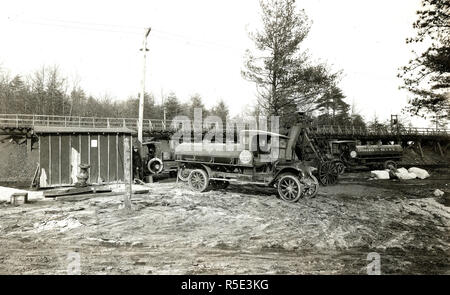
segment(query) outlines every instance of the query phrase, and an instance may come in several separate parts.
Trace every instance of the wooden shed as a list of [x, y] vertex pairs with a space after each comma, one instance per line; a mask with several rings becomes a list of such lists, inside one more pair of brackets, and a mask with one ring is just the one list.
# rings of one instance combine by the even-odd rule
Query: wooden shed
[[77, 182], [77, 176], [79, 172], [79, 166], [81, 163], [90, 165], [88, 183], [105, 183], [124, 182], [124, 169], [132, 169], [130, 162], [130, 167], [124, 167], [124, 156], [125, 150], [124, 143], [124, 139], [128, 137], [130, 144], [129, 154], [131, 158], [132, 148], [132, 134], [135, 132], [126, 128], [102, 128], [40, 127], [36, 127], [34, 131], [39, 139], [39, 160], [40, 166], [39, 183], [40, 187], [50, 187], [57, 186], [72, 185]]

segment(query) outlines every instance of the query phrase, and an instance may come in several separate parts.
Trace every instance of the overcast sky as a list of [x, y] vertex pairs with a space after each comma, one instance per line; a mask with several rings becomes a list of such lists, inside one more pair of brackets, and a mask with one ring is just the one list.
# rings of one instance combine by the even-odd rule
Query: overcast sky
[[[255, 103], [255, 85], [241, 78], [244, 51], [253, 45], [247, 34], [259, 26], [259, 2], [255, 0], [214, 0], [79, 1], [14, 1], [3, 2], [0, 11], [0, 66], [10, 70], [12, 74], [30, 73], [44, 65], [59, 65], [62, 72], [72, 80], [78, 80], [81, 86], [93, 95], [108, 95], [116, 99], [124, 99], [139, 92], [142, 69], [142, 57], [139, 51], [142, 43], [144, 27], [153, 27], [148, 40], [149, 53], [148, 57], [146, 87], [159, 101], [162, 93], [175, 92], [182, 101], [186, 101], [192, 94], [199, 92], [208, 108], [221, 98], [227, 102], [233, 115], [239, 113], [245, 106]], [[414, 35], [412, 24], [416, 18], [415, 12], [420, 6], [420, 0], [339, 0], [303, 0], [296, 3], [299, 8], [304, 8], [313, 23], [310, 35], [304, 45], [315, 60], [325, 61], [336, 70], [342, 69], [344, 73], [340, 86], [346, 95], [348, 104], [355, 102], [359, 111], [368, 119], [372, 119], [375, 113], [382, 119], [388, 119], [391, 113], [399, 113], [407, 100], [407, 93], [397, 90], [402, 81], [396, 78], [398, 68], [406, 64], [412, 55], [404, 39]], [[427, 126], [424, 122], [415, 119], [413, 124]]]

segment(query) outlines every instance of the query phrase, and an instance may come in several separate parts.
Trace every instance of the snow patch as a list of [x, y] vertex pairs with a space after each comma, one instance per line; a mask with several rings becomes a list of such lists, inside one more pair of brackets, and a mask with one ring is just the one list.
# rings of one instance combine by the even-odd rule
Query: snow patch
[[17, 193], [28, 193], [28, 201], [33, 200], [44, 199], [43, 192], [41, 191], [29, 191], [23, 190], [7, 187], [1, 187], [0, 185], [0, 201], [4, 201], [9, 202], [12, 194]]
[[64, 232], [82, 226], [82, 225], [77, 219], [70, 217], [64, 219], [60, 220], [53, 220], [45, 221], [40, 223], [36, 223], [33, 225], [35, 234], [40, 232], [56, 229], [59, 229], [60, 232]]

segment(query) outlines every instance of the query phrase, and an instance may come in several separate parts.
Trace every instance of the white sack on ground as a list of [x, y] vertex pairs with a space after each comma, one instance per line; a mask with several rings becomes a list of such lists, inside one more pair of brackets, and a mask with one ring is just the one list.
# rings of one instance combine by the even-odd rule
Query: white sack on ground
[[404, 180], [413, 179], [417, 178], [417, 175], [414, 173], [412, 173], [408, 172], [408, 170], [404, 168], [398, 168], [396, 172], [394, 174], [400, 179]]
[[377, 179], [390, 179], [389, 174], [390, 173], [386, 170], [374, 170], [372, 171], [371, 172], [371, 176], [376, 178]]
[[412, 167], [408, 169], [408, 172], [416, 174], [418, 178], [423, 179], [430, 177], [430, 174], [425, 170], [420, 168], [414, 167]]
[[444, 192], [438, 189], [436, 189], [433, 194], [435, 195], [433, 196], [440, 197], [444, 195]]

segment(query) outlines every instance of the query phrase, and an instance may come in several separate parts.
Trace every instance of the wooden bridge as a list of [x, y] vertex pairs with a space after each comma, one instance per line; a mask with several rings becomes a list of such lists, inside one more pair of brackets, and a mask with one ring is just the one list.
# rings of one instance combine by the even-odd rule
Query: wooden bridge
[[[36, 128], [41, 129], [47, 127], [54, 130], [58, 129], [62, 130], [67, 129], [85, 128], [94, 129], [105, 129], [126, 128], [137, 131], [138, 119], [134, 118], [119, 118], [85, 117], [44, 115], [10, 114], [0, 114], [0, 134], [16, 135], [31, 135]], [[310, 131], [317, 137], [323, 138], [324, 137], [336, 139], [351, 139], [374, 140], [378, 139], [389, 140], [415, 140], [422, 139], [443, 140], [445, 141], [450, 140], [450, 129], [422, 128], [411, 127], [393, 128], [386, 127], [377, 129], [348, 126], [319, 125], [321, 126], [311, 126]], [[151, 119], [144, 119], [143, 124], [143, 129], [146, 134], [151, 135], [152, 133], [163, 132], [171, 133], [188, 123], [191, 128], [190, 121], [178, 121]], [[250, 126], [250, 124], [244, 124], [244, 126]]]
[[[0, 135], [26, 136], [28, 148], [31, 152], [32, 139], [36, 133], [43, 132], [49, 133], [72, 132], [115, 132], [115, 130], [130, 130], [137, 133], [138, 119], [134, 118], [119, 118], [85, 117], [42, 115], [10, 114], [0, 114]], [[437, 152], [444, 156], [450, 146], [450, 129], [405, 127], [399, 128], [384, 127], [380, 128], [366, 128], [350, 126], [332, 126], [322, 125], [320, 126], [309, 126], [311, 136], [321, 141], [349, 139], [358, 140], [363, 144], [371, 142], [381, 142], [385, 144], [391, 141], [407, 146], [412, 142], [423, 157], [422, 145], [432, 145]], [[188, 127], [193, 130], [191, 121], [176, 121], [152, 119], [145, 119], [143, 123], [144, 136], [169, 139], [177, 130]], [[255, 129], [254, 125], [243, 123], [238, 129]], [[203, 132], [210, 130], [203, 126]]]

